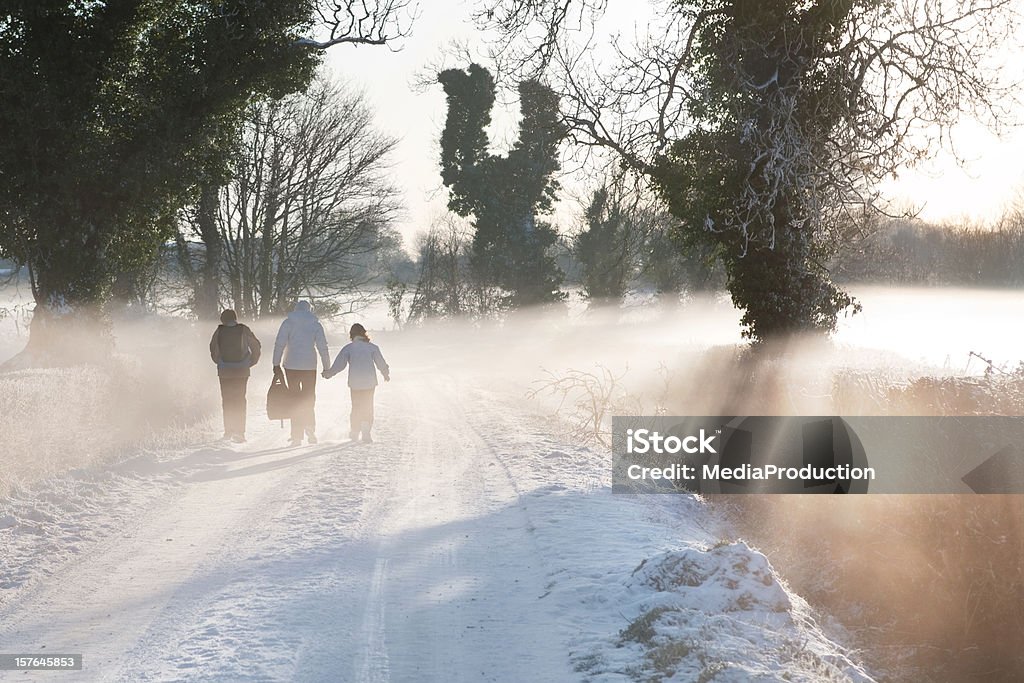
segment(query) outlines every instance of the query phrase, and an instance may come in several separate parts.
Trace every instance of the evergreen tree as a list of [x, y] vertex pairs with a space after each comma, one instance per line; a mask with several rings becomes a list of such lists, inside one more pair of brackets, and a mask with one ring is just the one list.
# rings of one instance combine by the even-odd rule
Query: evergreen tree
[[673, 214], [682, 219], [689, 239], [711, 244], [725, 267], [734, 304], [744, 311], [742, 321], [750, 338], [766, 339], [808, 330], [828, 332], [834, 328], [838, 312], [857, 304], [831, 282], [826, 266], [835, 244], [826, 237], [837, 205], [825, 206], [828, 189], [817, 182], [823, 162], [835, 157], [837, 131], [847, 123], [848, 99], [852, 94], [844, 68], [832, 64], [827, 56], [842, 33], [853, 3], [822, 3], [802, 8], [791, 2], [737, 3], [716, 1], [717, 10], [695, 28], [693, 45], [698, 54], [690, 70], [694, 97], [691, 129], [655, 160], [651, 175]]
[[309, 22], [304, 1], [267, 4], [237, 1], [84, 3], [65, 0], [38, 0], [0, 16], [0, 130], [6, 131], [0, 144], [0, 220], [0, 249], [29, 266], [37, 308], [32, 342], [52, 341], [40, 333], [54, 317], [86, 311], [92, 317], [107, 299], [115, 276], [151, 258], [162, 242], [173, 236], [173, 215], [228, 140], [239, 108], [255, 93], [277, 96], [304, 86], [317, 62], [316, 53], [293, 47], [291, 32]]
[[565, 296], [559, 290], [563, 277], [549, 251], [558, 238], [554, 228], [538, 216], [550, 212], [557, 187], [553, 174], [559, 169], [558, 146], [564, 131], [560, 121], [557, 97], [550, 88], [536, 81], [526, 80], [519, 84], [521, 115], [518, 139], [506, 156], [489, 154], [486, 129], [495, 97], [493, 78], [485, 68], [473, 63], [466, 71], [452, 69], [441, 72], [438, 79], [444, 88], [448, 103], [448, 114], [441, 140], [441, 167], [443, 183], [450, 189], [449, 208], [460, 216], [472, 216], [474, 229], [472, 263], [476, 276], [507, 291], [507, 304], [518, 307], [562, 300]]
[[619, 303], [623, 299], [628, 285], [635, 273], [642, 241], [641, 229], [627, 214], [618, 197], [613, 195], [606, 186], [595, 191], [585, 213], [586, 229], [576, 235], [573, 241], [573, 250], [582, 268], [581, 282], [587, 297], [593, 301], [611, 303]]

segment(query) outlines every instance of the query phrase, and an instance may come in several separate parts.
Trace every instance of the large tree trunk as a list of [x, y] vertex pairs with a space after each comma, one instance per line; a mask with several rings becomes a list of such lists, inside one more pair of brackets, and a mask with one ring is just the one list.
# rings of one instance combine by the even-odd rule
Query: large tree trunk
[[179, 227], [175, 237], [175, 253], [178, 264], [192, 292], [191, 311], [201, 320], [214, 320], [219, 316], [221, 276], [223, 261], [223, 245], [222, 238], [217, 228], [216, 215], [219, 205], [219, 188], [214, 185], [204, 185], [201, 189], [193, 229], [198, 236], [203, 246], [202, 259], [194, 258], [192, 246]]
[[221, 237], [216, 225], [216, 214], [219, 202], [219, 188], [211, 184], [205, 184], [201, 190], [198, 210], [197, 225], [205, 250], [202, 266], [195, 293], [195, 312], [200, 319], [216, 319], [220, 312], [220, 295], [222, 251]]
[[65, 243], [40, 246], [28, 266], [35, 305], [29, 329], [29, 338], [24, 350], [0, 366], [6, 370], [27, 367], [48, 367], [100, 362], [109, 357], [113, 347], [113, 334], [103, 304], [113, 281], [102, 259], [95, 232], [85, 229], [74, 234], [86, 234], [86, 239], [76, 240], [82, 245], [72, 249]]
[[784, 340], [792, 335], [806, 332], [828, 334], [835, 326], [836, 312], [855, 305], [854, 299], [834, 286], [824, 268], [815, 266], [813, 249], [814, 239], [806, 223], [796, 218], [789, 201], [781, 200], [774, 209], [775, 225], [773, 246], [760, 241], [747, 244], [745, 254], [740, 257], [741, 247], [738, 241], [730, 247], [733, 255], [726, 260], [730, 292], [735, 305], [745, 311], [742, 321], [747, 328], [745, 334], [758, 341]]
[[[254, 293], [258, 298], [258, 312], [260, 317], [266, 317], [273, 313], [278, 301], [275, 291], [275, 282], [273, 262], [273, 255], [278, 242], [276, 224], [281, 199], [279, 186], [280, 180], [280, 159], [275, 147], [275, 152], [272, 158], [269, 188], [266, 199], [265, 210], [258, 243], [258, 267], [256, 280], [253, 284]], [[279, 243], [284, 244], [285, 239], [283, 233]]]

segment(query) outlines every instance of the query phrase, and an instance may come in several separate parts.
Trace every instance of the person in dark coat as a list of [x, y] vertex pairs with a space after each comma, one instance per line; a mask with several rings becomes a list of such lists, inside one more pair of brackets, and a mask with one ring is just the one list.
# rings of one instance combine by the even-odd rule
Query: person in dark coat
[[246, 389], [251, 367], [255, 366], [259, 360], [261, 352], [261, 345], [258, 339], [246, 325], [238, 323], [235, 311], [228, 309], [221, 313], [221, 323], [214, 333], [210, 343], [210, 351], [213, 362], [217, 365], [221, 391], [224, 426], [224, 439], [240, 443], [245, 442], [246, 419]]

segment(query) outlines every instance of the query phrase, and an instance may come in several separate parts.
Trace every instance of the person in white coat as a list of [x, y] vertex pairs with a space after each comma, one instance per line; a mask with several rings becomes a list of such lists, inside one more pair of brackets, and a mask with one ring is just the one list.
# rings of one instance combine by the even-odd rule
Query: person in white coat
[[349, 368], [348, 383], [351, 392], [352, 406], [350, 421], [350, 439], [355, 440], [361, 438], [363, 442], [372, 442], [371, 431], [374, 419], [373, 401], [375, 389], [378, 384], [377, 371], [378, 369], [386, 382], [390, 381], [390, 369], [378, 346], [372, 343], [363, 325], [356, 323], [349, 328], [351, 342], [342, 348], [332, 365], [322, 374], [326, 380]]
[[328, 367], [330, 361], [326, 336], [322, 325], [313, 312], [309, 301], [298, 301], [291, 312], [281, 325], [276, 338], [273, 357], [274, 372], [276, 377], [282, 374], [282, 364], [287, 384], [294, 394], [295, 404], [291, 420], [291, 445], [301, 445], [304, 433], [311, 445], [317, 443], [315, 413], [315, 395], [318, 356], [324, 368]]

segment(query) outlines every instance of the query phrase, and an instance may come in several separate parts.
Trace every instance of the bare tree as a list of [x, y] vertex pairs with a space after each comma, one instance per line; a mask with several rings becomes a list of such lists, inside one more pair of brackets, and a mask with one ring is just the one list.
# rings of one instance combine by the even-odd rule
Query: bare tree
[[468, 280], [469, 274], [468, 257], [471, 229], [455, 216], [449, 213], [418, 238], [417, 255], [419, 276], [415, 286], [409, 308], [409, 321], [416, 322], [431, 318], [457, 316], [467, 312], [469, 304]]
[[[202, 202], [189, 215], [186, 231], [202, 240], [208, 257], [211, 244], [218, 250], [220, 298], [230, 302], [241, 315], [254, 318], [282, 312], [298, 295], [320, 300], [343, 298], [350, 307], [365, 299], [364, 286], [377, 275], [373, 262], [380, 243], [393, 238], [389, 227], [399, 209], [398, 190], [387, 181], [388, 159], [396, 141], [374, 130], [372, 112], [361, 94], [319, 78], [307, 92], [280, 100], [256, 102], [247, 109], [243, 133], [231, 160], [231, 180], [218, 193], [215, 203]], [[178, 251], [185, 275], [197, 278], [197, 292], [210, 273], [191, 265], [190, 244], [180, 234]]]
[[473, 266], [473, 227], [469, 222], [453, 213], [447, 213], [434, 222], [426, 233], [419, 235], [416, 247], [416, 256], [418, 272], [410, 301], [408, 318], [410, 322], [422, 322], [429, 318], [446, 318], [464, 316], [477, 321], [497, 318], [509, 310], [507, 292], [493, 282], [491, 277]]
[[[245, 277], [238, 274], [240, 263], [227, 261], [218, 216], [219, 205], [225, 182], [220, 172], [214, 172], [199, 183], [194, 202], [180, 211], [174, 246], [171, 252], [174, 267], [161, 269], [161, 290], [185, 301], [184, 306], [201, 318], [216, 318], [223, 299], [222, 272], [226, 270], [235, 272], [238, 285], [231, 288], [232, 300], [237, 293], [241, 298]], [[310, 4], [308, 28], [316, 35], [296, 38], [292, 44], [296, 47], [324, 51], [337, 45], [386, 45], [395, 49], [396, 42], [408, 36], [418, 8], [410, 0], [315, 0]], [[250, 123], [257, 108], [249, 110]], [[170, 308], [179, 309], [182, 305], [175, 303]], [[255, 303], [251, 300], [246, 303], [251, 308]], [[215, 160], [212, 165], [218, 166], [221, 161]]]
[[[1015, 103], [1003, 96], [1012, 94], [1018, 83], [1007, 81], [997, 48], [1011, 44], [1021, 15], [1014, 0], [840, 0], [788, 4], [810, 8], [832, 7], [842, 20], [818, 59], [843, 66], [849, 89], [833, 94], [842, 99], [861, 153], [845, 161], [859, 174], [878, 179], [912, 161], [927, 157], [934, 151], [935, 143], [966, 111], [996, 126]], [[498, 31], [507, 39], [496, 42], [492, 57], [505, 66], [505, 75], [542, 74], [560, 90], [577, 143], [612, 149], [641, 171], [690, 127], [699, 96], [693, 74], [702, 32], [716, 27], [714, 21], [744, 12], [740, 0], [715, 0], [709, 3], [652, 1], [658, 19], [648, 27], [648, 33], [631, 45], [599, 26], [610, 0], [487, 0], [475, 15], [481, 26]], [[748, 88], [763, 90], [784, 74], [765, 73], [764, 82], [748, 82]], [[597, 47], [611, 52], [611, 58], [596, 57]], [[603, 29], [608, 38], [605, 45], [596, 43]], [[761, 37], [769, 37], [770, 26]]]
[[318, 38], [302, 37], [295, 41], [295, 46], [323, 50], [339, 44], [390, 45], [397, 39], [407, 36], [416, 14], [416, 6], [409, 0], [314, 0], [315, 27], [323, 35]]

